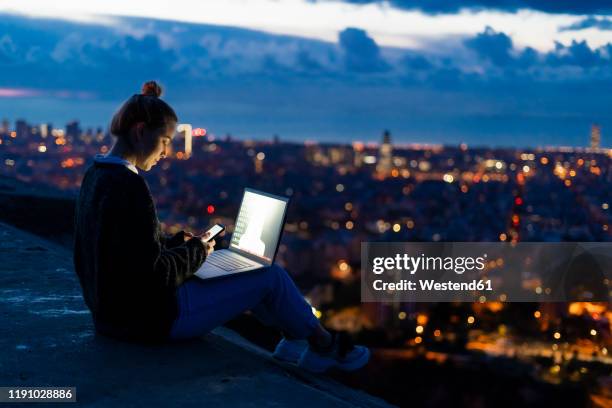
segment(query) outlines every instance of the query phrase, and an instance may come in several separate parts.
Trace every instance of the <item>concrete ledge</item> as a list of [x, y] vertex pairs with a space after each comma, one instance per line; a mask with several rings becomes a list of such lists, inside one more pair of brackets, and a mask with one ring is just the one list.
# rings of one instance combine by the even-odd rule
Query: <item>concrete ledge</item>
[[124, 343], [95, 335], [89, 313], [81, 297], [78, 282], [72, 270], [72, 254], [59, 246], [4, 224], [0, 224], [0, 310], [2, 334], [0, 338], [0, 386], [76, 386], [78, 404], [88, 406], [215, 406], [343, 406], [382, 407], [388, 404], [365, 393], [351, 389], [323, 376], [313, 376], [294, 367], [276, 362], [267, 352], [251, 344], [229, 329], [220, 328], [199, 340], [165, 345], [140, 345]]

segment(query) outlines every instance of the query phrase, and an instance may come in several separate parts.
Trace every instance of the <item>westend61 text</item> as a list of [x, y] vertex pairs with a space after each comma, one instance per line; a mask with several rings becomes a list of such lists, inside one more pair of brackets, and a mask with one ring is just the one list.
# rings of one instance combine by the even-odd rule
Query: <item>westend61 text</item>
[[406, 280], [401, 280], [397, 282], [385, 282], [381, 280], [375, 280], [373, 283], [374, 290], [379, 291], [413, 291], [417, 290], [428, 291], [493, 291], [491, 280], [475, 280], [468, 282], [454, 282], [450, 281], [444, 282], [437, 282], [433, 280], [418, 280], [418, 288], [417, 286], [417, 282]]

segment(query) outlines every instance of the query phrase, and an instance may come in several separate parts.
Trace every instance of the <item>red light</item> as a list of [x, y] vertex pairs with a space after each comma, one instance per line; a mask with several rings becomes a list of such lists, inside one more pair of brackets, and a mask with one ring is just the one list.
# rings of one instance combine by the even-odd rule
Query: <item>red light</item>
[[516, 197], [515, 199], [515, 203], [518, 207], [519, 206], [523, 204], [523, 201], [521, 197]]
[[205, 136], [207, 132], [206, 133], [206, 129], [200, 128], [196, 128], [192, 130], [192, 135], [196, 137]]
[[209, 214], [213, 214], [215, 210], [215, 207], [212, 205], [208, 205], [207, 208], [207, 213]]

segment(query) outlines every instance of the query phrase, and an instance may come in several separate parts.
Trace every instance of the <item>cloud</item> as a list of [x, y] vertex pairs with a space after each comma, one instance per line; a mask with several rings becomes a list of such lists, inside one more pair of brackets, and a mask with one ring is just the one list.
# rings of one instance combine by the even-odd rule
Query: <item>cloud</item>
[[[495, 31], [492, 27], [486, 27], [485, 31], [465, 40], [464, 45], [475, 52], [480, 58], [498, 67], [514, 71], [529, 68], [531, 72], [541, 74], [545, 72], [561, 80], [565, 71], [551, 72], [551, 69], [570, 67], [580, 68], [585, 71], [595, 67], [604, 68], [597, 73], [612, 76], [612, 63], [611, 44], [594, 49], [589, 46], [586, 40], [580, 41], [573, 40], [568, 46], [559, 42], [555, 43], [555, 49], [546, 53], [539, 53], [535, 50], [528, 47], [522, 50], [516, 49], [510, 37], [504, 33]], [[542, 78], [539, 74], [533, 79]], [[575, 78], [574, 72], [571, 78]]]
[[[10, 118], [40, 111], [39, 120], [61, 121], [68, 112], [92, 124], [104, 124], [117, 103], [139, 89], [144, 79], [158, 79], [166, 86], [168, 99], [181, 111], [181, 118], [198, 123], [204, 121], [212, 129], [246, 135], [272, 133], [333, 137], [344, 134], [351, 136], [389, 127], [415, 137], [428, 134], [489, 136], [504, 132], [528, 133], [536, 129], [552, 129], [551, 134], [576, 134], [592, 120], [612, 127], [612, 119], [608, 107], [612, 102], [611, 94], [600, 91], [612, 86], [612, 44], [597, 48], [584, 41], [556, 45], [554, 50], [546, 53], [517, 46], [510, 35], [490, 27], [468, 38], [440, 38], [417, 50], [382, 48], [362, 29], [348, 28], [339, 32], [338, 44], [234, 28], [163, 21], [125, 18], [115, 28], [45, 20], [31, 20], [5, 16], [0, 22], [0, 89], [8, 89], [0, 102]], [[34, 102], [27, 105], [16, 90], [33, 90], [29, 95]]]
[[18, 88], [0, 88], [0, 98], [11, 98], [28, 97], [37, 96], [41, 95], [41, 92], [37, 90]]
[[483, 60], [487, 61], [500, 68], [509, 69], [515, 69], [528, 68], [537, 64], [542, 57], [534, 48], [527, 47], [522, 50], [516, 49], [510, 36], [502, 32], [497, 32], [491, 27], [487, 26], [483, 32], [477, 34], [473, 37], [464, 40], [463, 44], [469, 49], [473, 51]]
[[403, 57], [401, 61], [403, 65], [407, 68], [411, 70], [419, 71], [431, 69], [433, 66], [431, 62], [425, 57], [421, 55], [415, 54], [408, 54]]
[[0, 38], [0, 64], [10, 62], [16, 58], [17, 54], [17, 48], [11, 37], [7, 33]]
[[[548, 13], [581, 15], [588, 14], [608, 15], [612, 14], [612, 5], [609, 1], [593, 0], [581, 0], [577, 1], [569, 0], [343, 0], [348, 3], [359, 4], [369, 4], [373, 3], [388, 4], [399, 9], [418, 10], [427, 13], [437, 14], [438, 13], [456, 13], [464, 9], [475, 10], [495, 10], [509, 12], [515, 12], [521, 9], [530, 9]], [[313, 0], [322, 2], [327, 0]]]
[[17, 98], [40, 97], [48, 97], [68, 99], [79, 99], [83, 100], [88, 99], [92, 99], [96, 96], [90, 92], [83, 91], [63, 90], [42, 91], [38, 89], [16, 88], [0, 88], [0, 98]]
[[612, 30], [612, 19], [608, 18], [600, 18], [589, 16], [570, 25], [562, 27], [558, 30], [561, 32], [568, 31], [577, 31], [591, 28], [595, 28], [603, 31]]
[[473, 50], [481, 57], [491, 61], [494, 65], [504, 66], [514, 62], [514, 58], [511, 54], [513, 47], [512, 39], [507, 35], [501, 32], [497, 32], [490, 27], [486, 27], [485, 31], [476, 35], [475, 37], [465, 40], [464, 45]]
[[375, 41], [367, 35], [366, 31], [356, 28], [347, 28], [339, 33], [339, 43], [341, 48], [344, 53], [344, 60], [347, 70], [353, 72], [380, 72], [389, 70], [389, 66], [381, 57], [379, 48]]
[[546, 56], [546, 62], [551, 66], [557, 67], [562, 66], [575, 66], [585, 68], [600, 66], [607, 67], [610, 71], [612, 67], [612, 56], [606, 51], [610, 51], [610, 44], [604, 47], [597, 49], [591, 49], [586, 41], [579, 41], [573, 40], [569, 47], [557, 42], [555, 50], [550, 52]]

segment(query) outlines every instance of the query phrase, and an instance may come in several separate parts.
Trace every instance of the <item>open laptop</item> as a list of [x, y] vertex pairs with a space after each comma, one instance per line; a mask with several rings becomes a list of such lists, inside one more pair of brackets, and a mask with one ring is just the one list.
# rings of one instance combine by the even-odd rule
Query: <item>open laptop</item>
[[195, 275], [202, 279], [207, 279], [255, 270], [272, 265], [277, 252], [285, 220], [289, 198], [274, 195], [246, 188], [243, 196], [230, 243], [229, 248], [215, 251], [208, 256]]

